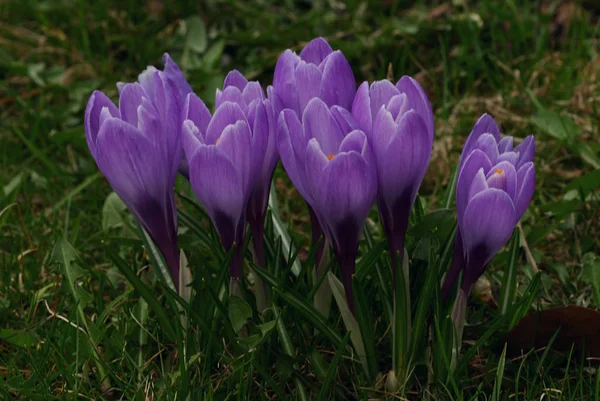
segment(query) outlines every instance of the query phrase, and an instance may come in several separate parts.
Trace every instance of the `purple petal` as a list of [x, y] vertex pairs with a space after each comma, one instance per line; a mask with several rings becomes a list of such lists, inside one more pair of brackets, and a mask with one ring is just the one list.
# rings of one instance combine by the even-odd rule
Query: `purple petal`
[[274, 90], [281, 102], [281, 108], [277, 109], [280, 111], [286, 108], [290, 108], [295, 111], [299, 116], [301, 114], [296, 86], [295, 69], [300, 60], [298, 56], [290, 50], [286, 50], [279, 58], [276, 64], [274, 73], [273, 82]]
[[223, 226], [222, 220], [226, 220], [235, 228], [243, 213], [245, 204], [243, 190], [236, 169], [228, 157], [215, 146], [201, 145], [190, 162], [190, 181], [194, 192], [210, 216], [218, 230]]
[[234, 69], [228, 73], [224, 81], [223, 89], [225, 90], [229, 87], [233, 87], [237, 88], [241, 93], [249, 82], [239, 71]]
[[370, 88], [369, 95], [370, 93], [370, 101], [371, 113], [374, 117], [382, 106], [386, 106], [392, 97], [396, 96], [400, 93], [396, 87], [388, 80], [381, 80], [373, 82]]
[[402, 93], [402, 94], [392, 97], [386, 106], [386, 108], [392, 115], [392, 116], [396, 122], [399, 122], [402, 117], [409, 109], [409, 103], [406, 94]]
[[536, 173], [534, 164], [531, 162], [527, 162], [518, 170], [517, 175], [518, 188], [519, 188], [515, 203], [516, 219], [520, 220], [527, 208], [532, 198], [535, 188]]
[[498, 143], [498, 149], [500, 153], [501, 154], [507, 152], [509, 152], [513, 150], [513, 137], [511, 136], [504, 136]]
[[512, 151], [508, 151], [500, 154], [499, 155], [497, 159], [497, 162], [506, 161], [510, 163], [515, 166], [517, 165], [519, 158], [519, 154], [515, 152]]
[[206, 144], [215, 144], [217, 140], [222, 134], [224, 129], [229, 125], [234, 124], [239, 120], [246, 121], [245, 115], [238, 104], [231, 102], [226, 102], [217, 108], [207, 128], [206, 135]]
[[313, 64], [309, 64], [302, 61], [298, 65], [295, 72], [295, 76], [300, 110], [304, 110], [311, 99], [319, 96], [319, 92], [322, 80], [322, 75], [318, 68]]
[[375, 118], [371, 134], [369, 138], [375, 157], [378, 161], [379, 166], [379, 161], [383, 156], [394, 133], [398, 125], [394, 121], [393, 117], [389, 111], [382, 106]]
[[499, 129], [496, 123], [492, 117], [487, 114], [483, 114], [476, 123], [473, 128], [470, 134], [465, 143], [461, 157], [461, 166], [464, 161], [466, 156], [468, 156], [475, 147], [475, 145], [479, 139], [480, 136], [486, 134], [490, 134], [494, 137], [496, 142], [500, 142], [500, 134]]
[[249, 124], [252, 130], [251, 159], [250, 167], [251, 185], [254, 186], [254, 182], [259, 178], [263, 166], [266, 161], [266, 154], [272, 135], [270, 134], [272, 119], [269, 114], [270, 104], [255, 99], [251, 104], [249, 108]]
[[497, 252], [504, 246], [511, 236], [516, 222], [515, 209], [512, 201], [506, 192], [497, 189], [491, 188], [476, 195], [469, 203], [465, 212], [461, 231], [467, 262], [467, 266], [465, 270], [465, 281], [472, 283], [483, 273], [483, 269]]
[[106, 108], [111, 116], [119, 118], [120, 117], [120, 113], [118, 109], [110, 99], [103, 93], [99, 91], [94, 91], [88, 100], [85, 112], [84, 121], [85, 133], [88, 146], [93, 157], [95, 158], [96, 150], [96, 139], [101, 126], [100, 121], [100, 117], [102, 110]]
[[350, 65], [347, 60], [340, 51], [335, 51], [329, 55], [325, 61], [319, 96], [329, 106], [338, 105], [350, 110], [356, 91], [356, 85], [353, 73]]
[[515, 201], [517, 192], [517, 175], [514, 167], [509, 161], [502, 161], [491, 168], [486, 177], [488, 186], [491, 188], [495, 188], [503, 190], [510, 196], [511, 200]]
[[253, 81], [248, 83], [242, 92], [243, 97], [245, 102], [249, 105], [251, 103], [255, 100], [261, 101], [265, 99], [264, 91], [261, 85], [257, 81]]
[[184, 118], [193, 121], [196, 126], [199, 130], [200, 135], [205, 138], [208, 126], [211, 120], [212, 116], [209, 110], [205, 104], [198, 96], [193, 93], [191, 93], [186, 97], [186, 101], [184, 107]]
[[365, 80], [359, 87], [355, 95], [352, 106], [352, 113], [354, 118], [357, 122], [359, 128], [369, 135], [371, 134], [373, 121], [374, 117], [378, 114], [374, 113], [371, 113], [369, 90], [369, 84]]
[[217, 92], [215, 104], [217, 110], [223, 103], [228, 102], [236, 103], [241, 107], [243, 111], [247, 111], [247, 104], [243, 98], [242, 93], [239, 89], [233, 86], [226, 87], [222, 92]]
[[294, 111], [288, 109], [281, 112], [278, 121], [276, 130], [277, 134], [277, 146], [281, 159], [283, 165], [290, 179], [302, 196], [309, 204], [313, 202], [312, 197], [305, 183], [306, 178], [305, 175], [304, 167], [307, 142], [304, 137], [302, 126], [297, 116]]
[[354, 151], [360, 154], [363, 154], [365, 146], [368, 146], [366, 136], [363, 131], [359, 130], [355, 130], [347, 134], [340, 145], [338, 153]]
[[319, 65], [329, 54], [333, 52], [332, 48], [324, 38], [319, 37], [310, 41], [303, 49], [300, 54], [300, 58], [308, 63]]
[[182, 146], [184, 151], [185, 157], [188, 162], [192, 159], [195, 152], [204, 142], [200, 132], [198, 128], [192, 120], [187, 120], [183, 122], [182, 137]]
[[340, 144], [344, 136], [339, 126], [332, 115], [327, 105], [320, 98], [313, 98], [307, 106], [302, 117], [302, 123], [305, 135], [307, 139], [316, 138], [320, 145], [324, 153], [328, 155], [337, 153]]
[[159, 201], [162, 206], [166, 200], [166, 195], [174, 183], [168, 183], [166, 173], [161, 163], [157, 163], [157, 151], [150, 141], [133, 126], [116, 118], [110, 118], [103, 123], [96, 141], [98, 167], [121, 198], [132, 210], [136, 211], [136, 207], [148, 197]]
[[142, 98], [147, 96], [142, 86], [138, 83], [125, 84], [121, 91], [119, 99], [119, 108], [122, 120], [136, 127], [138, 126], [138, 114], [137, 109], [142, 103]]
[[402, 93], [406, 94], [408, 102], [407, 109], [414, 109], [423, 119], [427, 127], [431, 137], [433, 138], [434, 132], [434, 119], [432, 109], [429, 101], [421, 85], [414, 79], [408, 76], [403, 76], [396, 85], [396, 88]]
[[[314, 137], [309, 142], [306, 151], [305, 170], [307, 187], [313, 198], [317, 197], [321, 192], [322, 190], [319, 186], [320, 180], [322, 177], [324, 170], [329, 163], [329, 159], [328, 155], [325, 155], [321, 149], [318, 142]], [[330, 158], [335, 158], [335, 155], [331, 155]]]
[[490, 134], [482, 134], [478, 139], [474, 146], [474, 149], [478, 149], [485, 153], [488, 157], [492, 163], [496, 163], [499, 155], [498, 150], [497, 143], [494, 137]]
[[469, 195], [468, 197], [469, 201], [476, 195], [484, 190], [489, 189], [486, 177], [483, 168], [480, 168], [474, 178], [471, 184], [469, 191]]
[[378, 160], [377, 166], [379, 177], [379, 191], [385, 199], [388, 207], [392, 208], [399, 198], [410, 199], [411, 203], [414, 202], [415, 196], [427, 169], [432, 149], [432, 139], [422, 118], [416, 111], [411, 110], [403, 116], [383, 155]]
[[482, 167], [484, 172], [489, 171], [492, 166], [488, 157], [480, 149], [475, 149], [467, 157], [460, 171], [456, 186], [456, 205], [457, 209], [459, 226], [460, 226], [469, 198], [469, 194], [472, 183], [475, 176]]
[[346, 133], [359, 128], [357, 123], [352, 115], [348, 110], [343, 108], [339, 106], [333, 106], [330, 110], [331, 113], [341, 129], [343, 133]]
[[237, 123], [229, 125], [225, 128], [216, 145], [217, 149], [221, 150], [224, 155], [231, 161], [237, 172], [239, 178], [239, 182], [244, 194], [248, 194], [249, 190], [250, 181], [251, 151], [252, 135], [246, 121], [237, 121]]
[[522, 143], [515, 148], [515, 152], [519, 154], [519, 161], [516, 167], [518, 169], [526, 163], [533, 161], [535, 152], [535, 145], [534, 136], [530, 135], [524, 139]]
[[376, 194], [377, 188], [374, 174], [364, 159], [358, 154], [354, 152], [340, 154], [331, 160], [323, 173], [319, 186], [321, 191], [319, 197], [319, 212], [329, 228], [329, 232], [334, 236], [333, 241], [334, 248], [344, 251], [355, 251], [363, 226]]
[[178, 92], [178, 96], [183, 100], [192, 90], [183, 73], [179, 67], [172, 59], [169, 54], [166, 53], [163, 55], [164, 73], [168, 79], [172, 81]]

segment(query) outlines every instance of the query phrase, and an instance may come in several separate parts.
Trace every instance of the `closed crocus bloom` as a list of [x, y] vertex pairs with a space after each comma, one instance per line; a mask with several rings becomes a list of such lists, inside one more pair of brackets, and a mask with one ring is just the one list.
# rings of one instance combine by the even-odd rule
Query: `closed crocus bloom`
[[458, 217], [458, 227], [452, 266], [444, 282], [443, 294], [447, 295], [461, 270], [464, 269], [464, 277], [460, 288], [465, 294], [469, 293], [474, 283], [481, 275], [492, 258], [506, 243], [510, 238], [515, 226], [524, 214], [532, 198], [535, 185], [535, 168], [532, 161], [535, 153], [535, 144], [533, 136], [529, 136], [513, 149], [513, 138], [509, 136], [501, 138], [498, 126], [490, 115], [484, 114], [475, 125], [465, 144], [461, 159], [456, 189], [456, 202]]
[[[263, 268], [265, 263], [264, 254], [264, 226], [272, 177], [274, 170], [279, 158], [276, 145], [275, 126], [271, 101], [265, 98], [263, 89], [257, 81], [249, 82], [238, 70], [232, 70], [225, 79], [223, 90], [217, 90], [216, 97], [216, 108], [228, 101], [238, 104], [246, 116], [249, 125], [254, 133], [266, 139], [266, 145], [264, 157], [254, 159], [259, 164], [256, 178], [250, 192], [250, 197], [247, 209], [247, 218], [252, 231], [256, 261]], [[269, 87], [269, 93], [273, 89]]]
[[404, 75], [396, 85], [387, 80], [375, 82], [369, 86], [365, 81], [359, 88], [353, 103], [352, 113], [360, 128], [367, 133], [376, 162], [378, 175], [378, 206], [383, 227], [389, 243], [393, 266], [396, 266], [396, 253], [403, 254], [405, 238], [409, 216], [419, 188], [427, 169], [431, 153], [434, 133], [434, 122], [431, 106], [421, 86], [412, 78]]
[[352, 70], [347, 60], [339, 50], [334, 52], [326, 40], [319, 37], [310, 41], [298, 55], [291, 50], [287, 50], [281, 55], [276, 64], [273, 81], [273, 96], [269, 96], [274, 103], [275, 117], [279, 117], [279, 112], [284, 109], [292, 109], [300, 118], [310, 100], [315, 97], [319, 97], [329, 107], [339, 105], [346, 109], [350, 109], [356, 90], [356, 84]]
[[290, 178], [307, 203], [312, 207], [339, 262], [349, 307], [353, 310], [352, 277], [354, 271], [357, 248], [364, 224], [377, 191], [375, 163], [365, 133], [357, 129], [349, 112], [337, 106], [330, 108], [320, 98], [314, 98], [308, 104], [300, 120], [292, 110], [284, 110], [279, 116], [277, 128], [279, 153], [283, 164]]
[[162, 253], [177, 287], [179, 271], [179, 259], [177, 243], [177, 220], [173, 189], [181, 156], [180, 131], [181, 100], [182, 82], [175, 77], [181, 72], [167, 54], [163, 58], [166, 70], [160, 71], [151, 67], [139, 75], [139, 82], [119, 84], [119, 104], [118, 108], [102, 92], [96, 91], [90, 96], [85, 113], [85, 132], [88, 145], [98, 167], [115, 191], [136, 217]]
[[218, 92], [215, 112], [212, 116], [203, 102], [194, 94], [188, 95], [184, 109], [185, 120], [183, 124], [182, 138], [185, 155], [189, 165], [189, 175], [192, 189], [209, 215], [220, 236], [223, 247], [227, 250], [236, 245], [231, 261], [231, 277], [236, 279], [242, 276], [242, 247], [244, 243], [247, 205], [263, 164], [268, 137], [269, 123], [265, 104], [260, 95], [249, 94], [253, 90], [248, 88], [242, 89], [232, 83], [241, 78], [236, 72], [228, 75], [223, 92]]

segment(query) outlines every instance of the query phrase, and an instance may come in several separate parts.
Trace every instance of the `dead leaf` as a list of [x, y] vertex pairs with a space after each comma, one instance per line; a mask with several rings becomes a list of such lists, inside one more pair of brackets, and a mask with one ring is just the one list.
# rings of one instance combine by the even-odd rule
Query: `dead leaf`
[[572, 305], [532, 312], [520, 321], [509, 333], [506, 339], [507, 347], [507, 355], [513, 357], [529, 351], [533, 348], [543, 348], [548, 344], [558, 330], [557, 336], [552, 346], [553, 350], [563, 353], [569, 353], [573, 346], [576, 354], [584, 350], [588, 357], [600, 358], [600, 312], [593, 309]]

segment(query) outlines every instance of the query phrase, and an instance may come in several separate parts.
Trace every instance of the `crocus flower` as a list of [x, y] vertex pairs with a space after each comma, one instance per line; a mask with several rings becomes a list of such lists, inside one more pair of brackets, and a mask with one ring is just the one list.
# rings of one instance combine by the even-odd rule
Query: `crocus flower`
[[119, 94], [119, 108], [102, 92], [95, 91], [88, 101], [84, 118], [86, 138], [90, 150], [101, 172], [107, 179], [115, 191], [136, 217], [160, 250], [170, 270], [174, 283], [178, 287], [179, 257], [177, 243], [177, 218], [173, 189], [181, 156], [180, 133], [180, 117], [182, 109], [181, 93], [189, 88], [179, 68], [166, 53], [162, 58], [165, 65], [164, 72], [150, 67], [139, 76], [139, 82], [118, 84]]
[[288, 49], [279, 58], [275, 68], [273, 82], [273, 100], [277, 117], [282, 109], [291, 109], [300, 117], [310, 100], [315, 97], [320, 97], [327, 106], [339, 105], [349, 110], [356, 91], [356, 84], [352, 70], [347, 60], [339, 50], [333, 51], [326, 40], [320, 37], [310, 41], [298, 55], [294, 52]]
[[444, 283], [443, 296], [447, 295], [461, 270], [465, 269], [461, 289], [465, 294], [469, 294], [472, 287], [493, 257], [509, 240], [516, 224], [521, 219], [531, 200], [535, 185], [535, 168], [532, 161], [535, 153], [535, 144], [533, 135], [529, 136], [513, 149], [513, 137], [507, 136], [501, 138], [499, 128], [491, 116], [484, 114], [476, 123], [464, 146], [459, 167], [459, 173], [456, 188], [456, 203], [458, 215], [458, 227], [452, 265]]
[[313, 209], [339, 262], [349, 307], [353, 311], [352, 278], [355, 266], [355, 258], [362, 229], [376, 194], [376, 168], [366, 135], [360, 130], [356, 129], [356, 124], [348, 111], [338, 106], [328, 107], [324, 101], [315, 97], [308, 104], [300, 120], [293, 110], [284, 110], [279, 116], [277, 128], [278, 147], [282, 162], [290, 178], [302, 196]]
[[374, 82], [370, 87], [365, 81], [357, 91], [352, 108], [352, 113], [360, 128], [367, 133], [377, 166], [378, 178], [378, 205], [381, 221], [388, 239], [395, 275], [396, 257], [397, 251], [403, 256], [405, 237], [409, 216], [419, 188], [427, 169], [431, 153], [434, 133], [434, 122], [432, 110], [426, 95], [418, 82], [405, 75], [394, 85], [388, 80]]
[[264, 95], [258, 83], [248, 83], [238, 71], [233, 71], [226, 78], [223, 91], [217, 91], [215, 112], [212, 116], [205, 104], [193, 93], [188, 95], [184, 108], [185, 120], [183, 124], [183, 147], [189, 166], [189, 175], [192, 188], [209, 215], [220, 236], [223, 246], [228, 250], [235, 245], [231, 263], [231, 277], [236, 279], [242, 276], [242, 248], [245, 236], [246, 214], [249, 200], [264, 165], [270, 126], [268, 102], [264, 101]]
[[[285, 109], [293, 110], [300, 120], [306, 107], [312, 98], [318, 97], [329, 107], [337, 105], [349, 110], [351, 106], [356, 90], [356, 85], [351, 66], [340, 50], [334, 51], [324, 38], [319, 37], [310, 41], [303, 49], [299, 55], [288, 49], [279, 57], [274, 72], [273, 87], [268, 90], [273, 106], [275, 121], [277, 121], [281, 111]], [[313, 246], [319, 241], [323, 234], [319, 221], [311, 206], [308, 206], [311, 221]], [[315, 263], [319, 266], [325, 244], [321, 241], [315, 255]]]
[[[253, 131], [261, 130], [260, 135], [266, 139], [266, 147], [263, 159], [256, 159], [259, 164], [258, 174], [250, 191], [250, 197], [247, 209], [247, 218], [252, 232], [255, 252], [257, 263], [263, 268], [265, 264], [264, 253], [264, 226], [272, 177], [274, 170], [279, 158], [276, 145], [275, 126], [271, 101], [265, 98], [263, 89], [259, 83], [255, 81], [249, 82], [238, 70], [233, 70], [227, 76], [224, 82], [223, 91], [217, 89], [215, 104], [217, 108], [225, 102], [229, 101], [238, 104], [244, 113]], [[273, 88], [269, 87], [270, 93]]]

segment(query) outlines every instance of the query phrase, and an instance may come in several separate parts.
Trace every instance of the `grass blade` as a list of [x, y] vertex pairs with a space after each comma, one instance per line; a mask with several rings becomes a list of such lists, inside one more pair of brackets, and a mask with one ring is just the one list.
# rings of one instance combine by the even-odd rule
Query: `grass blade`
[[327, 371], [326, 377], [321, 386], [321, 389], [317, 397], [317, 401], [323, 401], [327, 399], [327, 391], [331, 386], [334, 377], [337, 371], [338, 366], [342, 356], [350, 338], [351, 332], [348, 332], [344, 337], [333, 358]]

